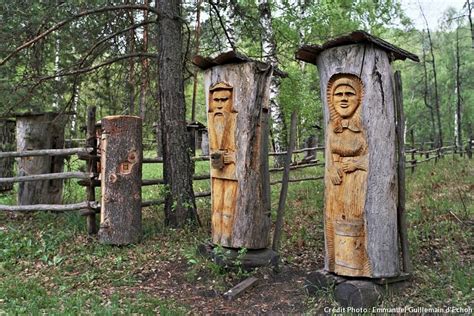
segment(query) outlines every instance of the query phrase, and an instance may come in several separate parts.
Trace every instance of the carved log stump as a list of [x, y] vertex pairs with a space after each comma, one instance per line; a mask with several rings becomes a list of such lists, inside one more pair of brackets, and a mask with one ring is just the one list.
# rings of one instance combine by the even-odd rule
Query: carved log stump
[[[318, 146], [318, 137], [315, 135], [310, 135], [305, 141], [305, 145], [303, 145], [307, 148], [313, 148]], [[306, 151], [304, 156], [302, 160], [304, 162], [313, 160], [317, 159], [317, 151], [315, 148], [314, 150], [310, 150]]]
[[197, 65], [206, 70], [204, 76], [208, 115], [208, 126], [211, 162], [212, 222], [212, 240], [215, 245], [231, 248], [263, 249], [269, 246], [271, 225], [270, 214], [270, 192], [268, 166], [268, 149], [269, 85], [273, 68], [263, 63], [240, 59], [237, 64], [234, 53], [228, 53], [216, 58], [218, 62], [209, 67], [194, 60]]
[[[26, 114], [17, 116], [16, 132], [17, 146], [17, 151], [22, 151], [44, 149], [59, 149], [64, 148], [64, 130], [66, 121], [66, 117], [57, 113], [43, 113], [39, 114]], [[49, 204], [61, 204], [62, 200], [63, 180], [46, 180], [42, 181], [23, 182], [19, 184], [18, 197], [18, 205]], [[59, 173], [63, 171], [64, 163], [64, 157], [60, 156], [42, 156], [40, 157], [23, 157], [18, 160], [18, 176], [52, 173]]]
[[142, 236], [141, 193], [142, 161], [142, 119], [134, 116], [110, 116], [102, 119], [101, 154], [101, 187], [102, 191], [101, 212], [99, 235], [99, 241], [104, 244], [121, 245], [129, 244], [138, 242]]
[[393, 77], [391, 60], [408, 58], [418, 61], [416, 56], [362, 31], [357, 31], [348, 35], [329, 42], [321, 46], [304, 46], [297, 52], [297, 58], [317, 65], [320, 76], [320, 85], [323, 103], [325, 134], [325, 163], [325, 270], [344, 276], [378, 278], [399, 276], [400, 270], [397, 218], [398, 189], [397, 180], [397, 163]]
[[[15, 121], [11, 120], [1, 119], [0, 122], [0, 152], [8, 152], [15, 151]], [[0, 158], [0, 177], [3, 178], [14, 177], [14, 158]], [[0, 192], [4, 192], [9, 191], [13, 189], [13, 183], [4, 183], [0, 185]]]

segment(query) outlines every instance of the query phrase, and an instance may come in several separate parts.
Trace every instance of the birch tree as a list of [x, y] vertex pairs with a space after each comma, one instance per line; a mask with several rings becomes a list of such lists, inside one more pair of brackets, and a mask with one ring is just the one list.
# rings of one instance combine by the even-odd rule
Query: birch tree
[[[278, 100], [280, 81], [280, 77], [273, 75], [270, 85], [270, 106], [272, 122], [272, 140], [273, 150], [277, 152], [286, 151], [287, 149], [287, 129], [284, 118], [284, 114]], [[263, 60], [274, 67], [278, 67], [279, 63], [277, 55], [277, 46], [272, 25], [271, 7], [269, 0], [259, 0], [260, 21], [262, 29], [262, 44]], [[276, 156], [275, 161], [277, 166], [283, 165], [285, 156]]]

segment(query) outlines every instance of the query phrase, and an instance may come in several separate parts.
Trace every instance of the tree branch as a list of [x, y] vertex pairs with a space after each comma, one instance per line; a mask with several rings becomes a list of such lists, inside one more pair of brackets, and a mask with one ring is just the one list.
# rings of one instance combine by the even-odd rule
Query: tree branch
[[153, 58], [158, 58], [157, 54], [141, 52], [133, 53], [115, 57], [97, 65], [78, 69], [66, 72], [58, 72], [52, 75], [39, 78], [39, 82], [43, 81], [66, 76], [81, 74], [90, 72], [102, 67], [109, 65], [118, 61], [130, 58], [140, 57]]
[[209, 1], [209, 3], [215, 11], [217, 15], [219, 22], [223, 30], [228, 42], [231, 46], [234, 51], [236, 50], [235, 44], [231, 39], [229, 35], [222, 19], [220, 15], [219, 10], [216, 6], [216, 5], [213, 1]]
[[18, 53], [26, 48], [30, 47], [31, 45], [45, 37], [51, 33], [59, 29], [65, 25], [77, 19], [88, 15], [106, 12], [110, 11], [123, 10], [133, 9], [142, 10], [147, 10], [156, 14], [158, 14], [157, 10], [153, 7], [142, 5], [119, 5], [117, 6], [108, 6], [96, 9], [89, 10], [81, 12], [66, 19], [54, 25], [47, 30], [38, 35], [37, 36], [18, 47], [4, 58], [0, 62], [0, 66], [4, 65], [5, 63]]

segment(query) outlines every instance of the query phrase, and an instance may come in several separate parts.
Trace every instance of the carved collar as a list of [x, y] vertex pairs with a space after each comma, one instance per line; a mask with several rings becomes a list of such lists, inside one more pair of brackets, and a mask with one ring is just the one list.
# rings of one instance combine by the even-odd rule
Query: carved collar
[[337, 121], [335, 125], [334, 132], [339, 133], [343, 133], [344, 129], [348, 129], [355, 133], [361, 132], [361, 123], [359, 118], [354, 116], [348, 119], [341, 119]]

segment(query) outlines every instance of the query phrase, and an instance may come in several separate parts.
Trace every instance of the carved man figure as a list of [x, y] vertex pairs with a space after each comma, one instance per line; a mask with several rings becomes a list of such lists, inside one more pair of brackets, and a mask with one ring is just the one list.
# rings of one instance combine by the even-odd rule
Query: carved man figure
[[237, 113], [233, 107], [233, 88], [225, 83], [220, 82], [210, 87], [208, 116], [211, 163], [212, 215], [212, 237], [213, 243], [223, 246], [230, 246], [236, 203], [238, 185], [235, 173], [235, 154], [236, 146], [235, 137]]
[[366, 245], [366, 230], [364, 220], [364, 208], [367, 185], [368, 151], [367, 138], [362, 126], [360, 116], [363, 93], [363, 83], [357, 76], [350, 74], [336, 74], [329, 81], [327, 91], [330, 119], [327, 129], [329, 150], [326, 174], [325, 223], [326, 245], [329, 266], [329, 270], [341, 275], [356, 276], [370, 276], [371, 269], [368, 259]]

